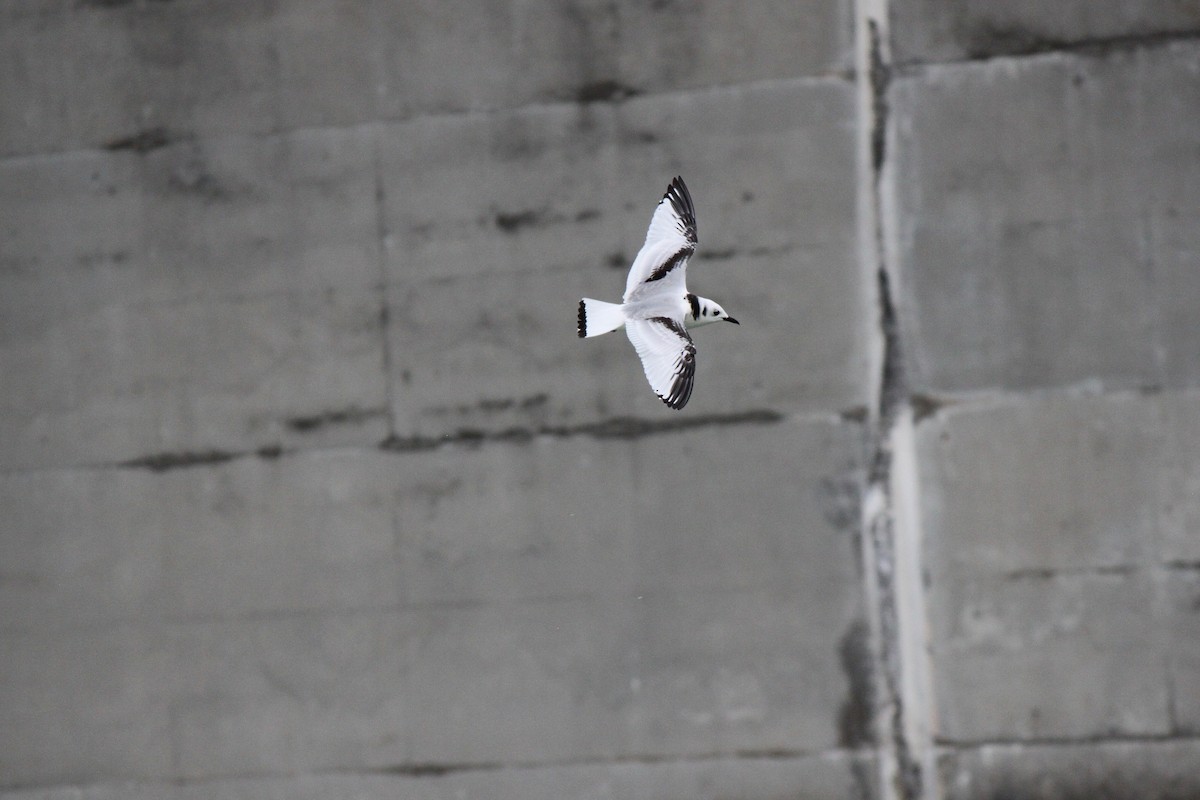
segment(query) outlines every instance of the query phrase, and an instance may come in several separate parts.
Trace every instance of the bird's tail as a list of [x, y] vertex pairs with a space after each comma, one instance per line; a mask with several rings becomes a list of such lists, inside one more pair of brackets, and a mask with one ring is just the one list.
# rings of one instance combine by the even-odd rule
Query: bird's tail
[[578, 313], [578, 336], [582, 338], [596, 336], [616, 330], [625, 324], [626, 318], [621, 304], [611, 303], [588, 298], [582, 298], [579, 304]]

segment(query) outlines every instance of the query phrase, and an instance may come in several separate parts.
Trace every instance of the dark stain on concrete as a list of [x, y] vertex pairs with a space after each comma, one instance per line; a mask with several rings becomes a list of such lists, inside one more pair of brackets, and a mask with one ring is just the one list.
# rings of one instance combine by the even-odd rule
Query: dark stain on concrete
[[581, 104], [586, 104], [600, 102], [619, 102], [640, 94], [640, 90], [612, 79], [603, 79], [587, 83], [579, 87], [575, 94], [575, 101]]
[[514, 397], [496, 398], [483, 398], [473, 404], [443, 405], [434, 406], [425, 408], [423, 412], [431, 416], [442, 417], [453, 415], [467, 416], [480, 412], [491, 414], [514, 410], [527, 412], [545, 405], [549, 400], [549, 395], [544, 391], [521, 398]]
[[476, 447], [492, 442], [524, 443], [540, 436], [558, 438], [584, 436], [599, 439], [623, 439], [630, 440], [698, 428], [753, 424], [774, 424], [783, 420], [785, 415], [773, 410], [763, 409], [724, 415], [704, 415], [682, 419], [651, 420], [629, 417], [617, 417], [590, 423], [576, 425], [523, 427], [515, 426], [498, 430], [485, 430], [477, 428], [462, 428], [436, 436], [390, 436], [379, 444], [381, 449], [393, 452], [410, 452], [430, 450], [449, 445]]
[[281, 445], [276, 444], [260, 446], [255, 452], [257, 456], [265, 460], [275, 460], [282, 456], [284, 451]]
[[128, 251], [120, 250], [121, 251], [84, 253], [76, 257], [75, 264], [85, 268], [93, 268], [105, 266], [120, 266], [130, 261], [131, 255]]
[[542, 392], [523, 398], [520, 403], [521, 410], [527, 410], [538, 407], [544, 406], [549, 401], [549, 394]]
[[847, 694], [840, 707], [838, 719], [839, 745], [851, 749], [868, 746], [874, 744], [873, 713], [875, 698], [873, 675], [873, 665], [868, 624], [863, 620], [855, 620], [840, 639], [838, 651], [840, 663], [848, 684]]
[[695, 256], [700, 260], [711, 260], [716, 261], [732, 259], [740, 253], [736, 248], [726, 248], [719, 250], [700, 250]]
[[[555, 213], [551, 213], [545, 210], [526, 209], [519, 211], [511, 212], [499, 211], [495, 212], [490, 221], [501, 231], [508, 234], [515, 234], [523, 228], [530, 227], [538, 227], [569, 222], [582, 223], [601, 217], [601, 211], [594, 209], [584, 209], [571, 216]], [[489, 219], [483, 218], [480, 223], [486, 224]]]
[[149, 455], [117, 463], [117, 466], [129, 468], [145, 469], [155, 472], [163, 472], [174, 469], [202, 466], [209, 466], [228, 462], [240, 457], [237, 453], [218, 450], [209, 450], [190, 452], [170, 452]]
[[615, 269], [624, 269], [629, 267], [631, 262], [624, 252], [615, 252], [609, 254], [605, 260], [606, 266]]
[[917, 424], [933, 416], [941, 409], [952, 404], [952, 401], [921, 393], [913, 393], [910, 398], [910, 404], [912, 411], [914, 424]]
[[549, 395], [543, 392], [521, 398], [486, 398], [477, 402], [477, 408], [486, 413], [493, 413], [515, 409], [526, 411], [543, 406], [549, 401]]
[[518, 212], [497, 212], [494, 217], [495, 224], [503, 233], [514, 234], [521, 228], [545, 223], [542, 213], [530, 209]]
[[129, 136], [112, 139], [102, 145], [105, 150], [117, 152], [122, 151], [130, 151], [141, 154], [147, 153], [168, 146], [174, 140], [164, 127], [152, 127], [135, 133]]
[[1042, 34], [1022, 27], [998, 25], [988, 22], [968, 26], [959, 26], [958, 37], [967, 57], [971, 59], [980, 59], [1000, 55], [1028, 55], [1062, 49], [1069, 45], [1068, 41]]
[[492, 413], [504, 411], [513, 408], [516, 404], [515, 398], [488, 398], [479, 401], [478, 408], [485, 413]]
[[311, 415], [293, 417], [285, 420], [285, 425], [291, 430], [301, 433], [308, 433], [331, 425], [352, 424], [357, 424], [372, 418], [380, 417], [385, 413], [383, 409], [362, 409], [354, 407], [343, 409], [326, 411]]
[[883, 57], [881, 38], [878, 26], [874, 20], [869, 20], [870, 52], [869, 80], [872, 96], [872, 108], [871, 153], [874, 179], [878, 181], [885, 160], [886, 134], [889, 111], [887, 93], [892, 75], [890, 66]]
[[659, 135], [653, 131], [649, 130], [635, 130], [626, 132], [622, 136], [622, 141], [638, 145], [645, 145], [654, 144], [660, 141]]
[[861, 424], [868, 420], [869, 411], [867, 407], [862, 405], [858, 405], [839, 411], [838, 415], [842, 420], [850, 423]]

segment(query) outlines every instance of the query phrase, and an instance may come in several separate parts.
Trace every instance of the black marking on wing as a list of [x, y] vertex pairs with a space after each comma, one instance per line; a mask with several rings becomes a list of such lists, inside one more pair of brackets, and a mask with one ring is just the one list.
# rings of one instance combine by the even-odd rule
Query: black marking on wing
[[684, 263], [694, 253], [694, 247], [689, 246], [681, 249], [677, 252], [658, 267], [647, 277], [644, 283], [660, 280], [665, 277], [674, 269]]
[[693, 293], [686, 294], [686, 298], [690, 305], [692, 313], [693, 320], [698, 320], [700, 315], [700, 305], [698, 296]]
[[691, 195], [681, 176], [676, 176], [666, 190], [664, 198], [670, 200], [673, 209], [679, 220], [678, 224], [680, 233], [693, 245], [697, 244], [697, 230], [694, 207]]
[[687, 403], [693, 390], [695, 370], [695, 348], [691, 338], [682, 325], [669, 318], [663, 317], [654, 317], [650, 321], [659, 323], [678, 336], [686, 344], [674, 364], [672, 386], [667, 396], [659, 396], [667, 406], [676, 410], [682, 409]]
[[585, 300], [581, 300], [578, 309], [578, 319], [577, 328], [579, 338], [585, 338], [587, 330]]

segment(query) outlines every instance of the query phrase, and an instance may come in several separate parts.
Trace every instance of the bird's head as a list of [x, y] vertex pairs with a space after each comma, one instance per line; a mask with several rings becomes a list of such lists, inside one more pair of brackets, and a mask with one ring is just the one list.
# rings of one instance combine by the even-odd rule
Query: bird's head
[[736, 324], [741, 324], [728, 314], [721, 305], [711, 300], [693, 295], [689, 295], [689, 302], [691, 306], [691, 312], [686, 319], [689, 326], [693, 327], [719, 321], [724, 321]]

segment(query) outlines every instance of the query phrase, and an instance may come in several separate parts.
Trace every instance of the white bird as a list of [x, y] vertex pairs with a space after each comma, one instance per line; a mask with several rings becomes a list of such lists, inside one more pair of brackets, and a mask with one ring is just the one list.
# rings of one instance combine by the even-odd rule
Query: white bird
[[689, 292], [686, 286], [687, 259], [694, 253], [697, 242], [695, 213], [691, 196], [682, 178], [677, 176], [671, 182], [653, 214], [645, 242], [630, 268], [622, 304], [582, 298], [578, 310], [578, 334], [580, 338], [602, 335], [623, 326], [641, 361], [650, 386], [663, 402], [672, 409], [683, 409], [691, 395], [694, 381], [696, 348], [686, 329], [722, 320], [739, 324], [716, 302]]

